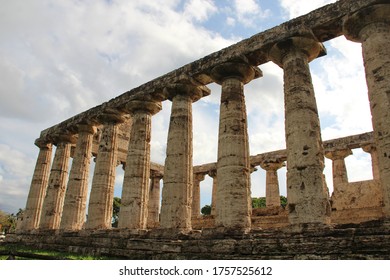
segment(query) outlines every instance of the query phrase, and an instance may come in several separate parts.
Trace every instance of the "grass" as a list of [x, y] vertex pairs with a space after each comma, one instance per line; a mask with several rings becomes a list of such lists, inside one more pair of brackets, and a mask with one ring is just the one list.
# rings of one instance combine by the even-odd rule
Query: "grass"
[[91, 256], [89, 255], [83, 255], [71, 253], [62, 252], [46, 250], [37, 249], [26, 246], [21, 245], [7, 244], [0, 244], [0, 260], [6, 260], [11, 254], [15, 255], [15, 260], [34, 260], [43, 259], [66, 260], [108, 260], [113, 258]]

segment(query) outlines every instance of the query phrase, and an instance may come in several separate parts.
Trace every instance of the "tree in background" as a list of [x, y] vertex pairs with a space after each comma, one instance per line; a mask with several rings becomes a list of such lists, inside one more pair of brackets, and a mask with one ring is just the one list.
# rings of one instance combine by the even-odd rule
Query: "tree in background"
[[205, 206], [201, 208], [201, 211], [202, 215], [206, 216], [211, 214], [211, 206], [209, 205], [205, 205]]
[[121, 203], [121, 198], [115, 197], [114, 196], [113, 203], [113, 212], [112, 223], [112, 227], [118, 227], [119, 211], [120, 211]]
[[[264, 197], [260, 197], [258, 198], [252, 198], [252, 208], [262, 208], [266, 207], [266, 198]], [[287, 198], [284, 196], [280, 196], [280, 202], [282, 207], [284, 208], [287, 204]]]

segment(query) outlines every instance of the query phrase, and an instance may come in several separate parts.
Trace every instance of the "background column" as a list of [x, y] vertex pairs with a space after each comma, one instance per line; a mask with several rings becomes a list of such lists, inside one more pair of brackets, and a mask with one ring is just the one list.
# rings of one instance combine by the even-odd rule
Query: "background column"
[[280, 200], [280, 194], [278, 177], [277, 170], [285, 166], [285, 164], [282, 160], [282, 162], [262, 162], [260, 165], [262, 169], [266, 170], [266, 207], [278, 207], [281, 205]]
[[329, 151], [324, 154], [328, 158], [332, 160], [332, 165], [333, 183], [333, 187], [336, 188], [341, 184], [348, 183], [348, 178], [347, 171], [345, 163], [345, 158], [353, 153], [352, 152], [351, 150], [347, 148], [348, 149]]
[[370, 153], [371, 157], [372, 168], [373, 178], [375, 180], [380, 180], [379, 166], [378, 159], [378, 155], [377, 150], [374, 144], [369, 144], [362, 147], [363, 151], [367, 153]]
[[201, 204], [200, 197], [200, 184], [204, 179], [206, 174], [202, 173], [195, 173], [194, 176], [193, 191], [192, 195], [192, 199], [191, 214], [192, 218], [196, 218], [200, 217], [200, 209], [201, 211], [200, 202]]
[[52, 152], [52, 144], [50, 143], [43, 142], [38, 139], [35, 143], [40, 149], [37, 160], [28, 196], [25, 210], [23, 220], [21, 231], [27, 231], [37, 229], [39, 225], [43, 202], [45, 196], [48, 183], [51, 162]]
[[148, 211], [148, 215], [147, 228], [156, 228], [159, 223], [160, 209], [160, 181], [163, 177], [163, 173], [153, 170], [151, 170], [151, 175], [149, 194]]
[[287, 153], [287, 185], [289, 220], [291, 224], [310, 223], [329, 223], [330, 207], [328, 196], [324, 189], [325, 183], [323, 174], [324, 164], [324, 152], [322, 143], [320, 125], [312, 81], [308, 63], [319, 55], [324, 50], [322, 45], [313, 39], [304, 37], [293, 37], [285, 41], [275, 44], [270, 53], [271, 59], [284, 69], [285, 130]]

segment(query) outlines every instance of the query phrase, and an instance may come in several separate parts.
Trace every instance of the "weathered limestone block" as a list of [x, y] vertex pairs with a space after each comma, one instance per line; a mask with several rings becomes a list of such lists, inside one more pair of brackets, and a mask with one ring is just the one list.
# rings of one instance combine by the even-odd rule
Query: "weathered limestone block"
[[193, 137], [192, 118], [192, 103], [211, 92], [205, 87], [200, 87], [190, 84], [179, 83], [165, 88], [165, 93], [172, 102], [171, 115], [168, 134], [166, 157], [164, 171], [164, 185], [162, 193], [161, 221], [160, 226], [163, 228], [176, 228], [184, 230], [191, 230], [191, 213], [193, 182], [193, 146], [192, 141]]
[[383, 194], [380, 180], [368, 180], [364, 181], [357, 182], [340, 184], [337, 189], [335, 189], [332, 195], [332, 210], [338, 211], [348, 209], [359, 209], [377, 207], [381, 207], [383, 204]]
[[389, 92], [390, 86], [390, 48], [385, 46], [390, 45], [390, 3], [375, 5], [365, 8], [347, 17], [344, 23], [343, 28], [344, 34], [347, 39], [357, 42], [361, 42], [370, 104], [375, 142], [378, 153], [378, 160], [380, 177], [382, 184], [384, 196], [384, 210], [387, 217], [390, 217], [390, 96]]
[[150, 183], [149, 196], [148, 211], [147, 228], [156, 228], [159, 223], [160, 200], [160, 181], [163, 177], [162, 173], [157, 171], [152, 170], [151, 173], [150, 177], [151, 177]]
[[78, 137], [69, 178], [65, 199], [63, 212], [61, 222], [60, 229], [67, 230], [81, 230], [84, 224], [86, 216], [86, 210], [88, 190], [88, 184], [90, 164], [92, 153], [92, 148], [93, 136], [97, 129], [93, 126], [84, 124], [86, 125], [78, 125]]
[[23, 223], [20, 231], [27, 231], [37, 229], [39, 225], [43, 202], [46, 194], [46, 190], [48, 185], [49, 174], [52, 154], [52, 143], [41, 143], [38, 139], [35, 144], [40, 148], [29, 192], [27, 200], [26, 207], [23, 218]]
[[211, 205], [211, 212], [210, 214], [215, 217], [216, 213], [216, 206], [217, 192], [218, 184], [217, 173], [217, 169], [211, 169], [208, 174], [213, 180], [212, 190]]
[[347, 149], [339, 150], [335, 150], [327, 151], [325, 154], [326, 157], [332, 160], [333, 185], [334, 188], [336, 188], [341, 184], [348, 183], [348, 176], [346, 167], [345, 162], [345, 158], [353, 153], [350, 149], [346, 148]]
[[50, 175], [45, 200], [44, 198], [39, 228], [42, 230], [53, 230], [59, 228], [62, 214], [66, 188], [66, 183], [68, 175], [68, 169], [70, 156], [71, 146], [75, 139], [69, 135], [60, 135], [55, 140], [56, 146], [57, 146]]
[[372, 171], [374, 181], [375, 180], [380, 180], [379, 166], [378, 159], [378, 155], [376, 147], [374, 144], [369, 144], [362, 146], [363, 151], [370, 153], [371, 157]]
[[280, 161], [273, 162], [269, 161], [265, 161], [260, 164], [261, 168], [265, 170], [266, 170], [266, 207], [275, 207], [280, 206], [280, 197], [279, 184], [277, 170], [285, 166], [285, 165], [284, 161], [278, 162]]
[[200, 184], [205, 178], [206, 173], [196, 173], [194, 174], [193, 191], [192, 197], [191, 216], [192, 218], [196, 218], [200, 217], [200, 212], [201, 208], [200, 201]]
[[131, 130], [123, 184], [118, 226], [119, 228], [140, 229], [145, 229], [147, 225], [150, 178], [150, 151], [151, 129], [151, 122], [152, 116], [161, 110], [161, 102], [141, 101], [136, 100], [127, 104], [127, 110], [132, 115], [133, 123]]
[[220, 226], [228, 228], [239, 228], [246, 229], [251, 227], [251, 202], [249, 148], [247, 125], [247, 119], [244, 92], [244, 84], [261, 75], [261, 71], [257, 68], [251, 66], [243, 62], [228, 62], [215, 67], [211, 72], [211, 76], [213, 80], [222, 86], [219, 128], [218, 153], [217, 172], [218, 181], [216, 207], [216, 226]]
[[330, 209], [327, 194], [324, 187], [325, 185], [323, 173], [324, 163], [324, 152], [322, 143], [320, 125], [315, 97], [308, 63], [324, 51], [323, 45], [308, 37], [293, 37], [285, 41], [275, 44], [270, 51], [270, 58], [284, 70], [285, 128], [287, 155], [287, 186], [289, 218], [291, 224], [308, 223], [329, 223]]
[[93, 177], [88, 209], [88, 216], [85, 228], [88, 229], [106, 229], [111, 228], [111, 224], [113, 207], [114, 188], [117, 162], [117, 155], [118, 145], [117, 141], [118, 131], [118, 124], [124, 121], [121, 113], [114, 111], [114, 112], [102, 114], [100, 117], [100, 121], [104, 124], [100, 141]]

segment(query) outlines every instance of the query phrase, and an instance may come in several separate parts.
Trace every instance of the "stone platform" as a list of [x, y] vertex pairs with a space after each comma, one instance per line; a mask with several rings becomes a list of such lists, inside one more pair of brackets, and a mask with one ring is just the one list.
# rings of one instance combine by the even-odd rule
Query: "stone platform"
[[191, 231], [187, 233], [159, 229], [147, 231], [125, 230], [105, 230], [70, 232], [55, 232], [51, 231], [7, 236], [6, 244], [18, 243], [38, 248], [101, 256], [124, 259], [160, 260], [167, 259], [195, 260], [200, 259], [275, 259], [279, 260], [300, 259], [322, 259], [326, 260], [343, 259], [390, 259], [390, 221], [378, 220], [357, 224], [349, 224], [329, 226], [305, 225], [275, 229], [260, 229], [252, 230], [246, 233], [241, 231], [227, 231], [217, 228]]

